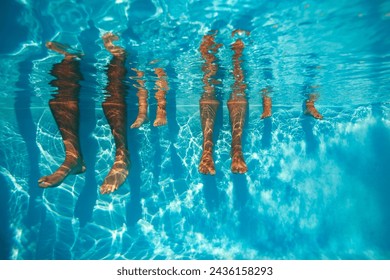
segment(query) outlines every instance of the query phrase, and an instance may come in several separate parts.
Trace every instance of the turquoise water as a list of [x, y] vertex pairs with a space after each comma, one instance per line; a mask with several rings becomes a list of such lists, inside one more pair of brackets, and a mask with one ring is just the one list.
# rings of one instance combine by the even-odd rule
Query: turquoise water
[[[390, 1], [222, 1], [147, 0], [131, 1], [44, 1], [21, 0], [1, 2], [0, 101], [0, 258], [5, 259], [390, 259], [389, 161], [390, 157], [390, 38]], [[107, 65], [111, 57], [102, 45], [101, 35], [109, 30], [121, 36], [119, 43], [128, 51], [126, 66], [130, 77], [132, 67], [145, 71], [146, 87], [149, 91], [149, 121], [140, 128], [127, 130], [131, 162], [129, 177], [119, 190], [110, 195], [100, 195], [99, 188], [113, 163], [115, 149], [111, 131], [102, 109], [107, 83]], [[66, 43], [85, 53], [79, 64], [83, 76], [79, 98], [81, 147], [87, 167], [85, 174], [70, 176], [57, 188], [39, 189], [37, 182], [40, 177], [51, 173], [62, 163], [64, 155], [61, 137], [48, 105], [55, 88], [49, 84], [53, 77], [50, 72], [54, 64], [61, 61], [61, 56], [47, 50], [44, 45], [49, 39]], [[211, 30], [219, 30], [215, 40], [223, 45], [218, 52], [218, 97], [223, 103], [217, 114], [215, 133], [215, 176], [205, 176], [198, 173], [202, 142], [199, 103], [202, 92], [203, 62], [199, 50], [202, 37]], [[243, 148], [249, 171], [243, 175], [233, 175], [230, 170], [231, 128], [226, 104], [234, 82], [230, 33], [235, 29], [249, 30], [242, 59], [249, 104]], [[152, 126], [157, 105], [153, 96], [155, 77], [153, 70], [156, 65], [166, 70], [170, 89], [167, 93], [167, 126], [156, 128]], [[137, 115], [137, 90], [129, 78], [126, 99], [129, 127]], [[261, 88], [272, 87], [273, 117], [262, 121]], [[319, 121], [303, 114], [303, 102], [313, 93], [320, 95], [315, 105], [325, 118]]]

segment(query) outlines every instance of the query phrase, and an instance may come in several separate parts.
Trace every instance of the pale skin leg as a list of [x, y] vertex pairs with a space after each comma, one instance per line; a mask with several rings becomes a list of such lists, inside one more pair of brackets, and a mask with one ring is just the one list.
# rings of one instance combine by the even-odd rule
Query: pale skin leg
[[314, 103], [317, 99], [317, 95], [313, 94], [310, 94], [308, 100], [306, 100], [305, 105], [306, 107], [305, 114], [311, 115], [313, 117], [317, 119], [323, 119], [323, 117], [317, 110], [314, 105]]
[[138, 90], [137, 94], [138, 98], [138, 106], [139, 108], [137, 117], [133, 124], [132, 123], [131, 128], [139, 128], [143, 123], [147, 121], [147, 111], [148, 101], [147, 103], [148, 96], [148, 92], [146, 88], [145, 87], [145, 80], [141, 79], [144, 77], [144, 72], [134, 68], [131, 70], [134, 70], [137, 74], [137, 76], [131, 79], [135, 79], [138, 84], [139, 85], [134, 85]]
[[129, 155], [127, 146], [126, 129], [126, 113], [125, 94], [126, 90], [124, 84], [126, 72], [124, 65], [126, 57], [125, 49], [115, 45], [111, 42], [118, 40], [117, 36], [111, 33], [106, 33], [103, 37], [104, 46], [113, 56], [107, 70], [108, 80], [107, 90], [108, 96], [102, 105], [104, 113], [110, 126], [116, 148], [115, 158], [114, 163], [111, 169], [101, 185], [100, 192], [103, 194], [111, 193], [119, 188], [124, 182], [128, 176], [130, 163]]
[[228, 106], [230, 118], [232, 129], [232, 135], [231, 152], [232, 160], [231, 169], [233, 173], [239, 173], [241, 174], [247, 172], [247, 166], [244, 159], [242, 149], [242, 134], [245, 121], [247, 105], [247, 101], [245, 93], [246, 85], [244, 82], [244, 74], [241, 65], [241, 60], [242, 52], [244, 48], [244, 44], [242, 40], [238, 39], [233, 43], [232, 48], [234, 52], [233, 59], [233, 72], [235, 80], [233, 87], [233, 91], [228, 102]]
[[214, 85], [216, 81], [214, 77], [217, 71], [218, 66], [215, 62], [216, 59], [215, 54], [221, 46], [221, 44], [216, 44], [214, 40], [214, 35], [204, 35], [200, 48], [201, 55], [205, 61], [202, 68], [204, 72], [203, 80], [204, 86], [204, 91], [200, 101], [200, 112], [203, 137], [203, 142], [202, 146], [203, 150], [200, 162], [198, 169], [200, 173], [214, 175], [216, 172], [213, 157], [213, 133], [216, 114], [220, 102], [216, 98]]
[[58, 92], [53, 99], [49, 100], [49, 106], [61, 134], [65, 150], [65, 160], [53, 174], [41, 177], [38, 181], [39, 186], [44, 188], [57, 186], [61, 184], [68, 175], [81, 173], [85, 171], [85, 167], [80, 150], [79, 135], [79, 115], [78, 96], [80, 87], [79, 82], [82, 78], [79, 68], [79, 63], [77, 60], [78, 55], [66, 52], [67, 46], [56, 42], [49, 42], [45, 45], [50, 49], [64, 55], [64, 59], [59, 63], [53, 66], [51, 73], [57, 78], [51, 83], [58, 88]]
[[160, 126], [167, 124], [166, 111], [166, 94], [169, 89], [167, 81], [167, 76], [163, 68], [157, 68], [156, 67], [155, 72], [158, 78], [156, 82], [156, 87], [157, 91], [155, 95], [155, 97], [157, 101], [157, 107], [156, 118], [153, 124], [155, 127]]

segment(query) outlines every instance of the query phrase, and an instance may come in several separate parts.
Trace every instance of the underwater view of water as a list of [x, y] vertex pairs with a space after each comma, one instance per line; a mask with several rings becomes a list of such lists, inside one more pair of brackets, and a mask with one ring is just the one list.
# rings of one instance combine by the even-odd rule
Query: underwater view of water
[[[0, 87], [0, 259], [390, 259], [390, 169], [390, 1], [337, 0], [319, 1], [213, 0], [209, 1], [189, 0], [8, 0], [1, 3]], [[86, 167], [85, 173], [68, 176], [58, 187], [42, 189], [38, 185], [39, 178], [54, 172], [63, 161], [65, 155], [61, 134], [48, 104], [56, 92], [52, 70], [64, 57], [44, 47], [47, 41], [62, 42], [83, 53], [79, 65], [82, 76], [78, 84], [79, 127], [80, 143]], [[102, 37], [108, 31], [120, 36], [118, 44], [127, 51], [125, 88], [126, 124], [131, 165], [126, 182], [112, 194], [102, 194], [98, 191], [115, 158], [115, 145], [110, 126], [102, 108], [108, 83], [107, 67], [112, 56], [103, 46]], [[217, 71], [215, 89], [220, 105], [216, 115], [214, 134], [215, 175], [202, 175], [198, 170], [202, 152], [202, 131], [199, 101], [203, 92], [204, 61], [199, 50], [203, 36], [214, 32], [216, 43], [221, 44], [216, 56]], [[227, 104], [234, 82], [233, 67], [232, 32], [237, 29], [249, 31], [250, 35], [240, 35], [245, 45], [241, 59], [248, 107], [243, 134], [243, 153], [249, 170], [244, 174], [232, 174], [230, 150], [232, 137]], [[166, 92], [167, 125], [158, 127], [152, 126], [157, 114], [155, 67], [164, 69], [170, 89]], [[148, 121], [139, 128], [130, 128], [139, 111], [134, 68], [144, 71], [144, 87], [149, 93]], [[310, 95], [317, 95], [316, 107], [324, 118], [320, 121], [304, 113], [304, 104]], [[272, 99], [272, 117], [262, 120], [262, 90], [267, 88]]]

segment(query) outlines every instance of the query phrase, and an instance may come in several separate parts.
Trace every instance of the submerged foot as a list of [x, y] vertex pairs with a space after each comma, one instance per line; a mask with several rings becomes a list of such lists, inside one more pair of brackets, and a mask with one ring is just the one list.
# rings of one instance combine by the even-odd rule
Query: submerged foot
[[113, 192], [116, 190], [123, 184], [127, 177], [129, 172], [128, 169], [129, 165], [127, 161], [125, 160], [116, 160], [114, 163], [112, 168], [109, 173], [104, 180], [102, 185], [100, 189], [101, 194], [108, 194]]
[[55, 187], [61, 184], [65, 179], [68, 175], [72, 175], [82, 173], [86, 170], [84, 163], [81, 159], [77, 160], [77, 161], [72, 163], [65, 160], [64, 162], [53, 174], [46, 176], [41, 177], [38, 181], [39, 186], [43, 188], [51, 187]]
[[137, 117], [137, 118], [131, 126], [131, 128], [138, 128], [147, 121], [147, 118], [145, 117]]
[[272, 102], [270, 97], [264, 95], [263, 98], [263, 112], [261, 116], [261, 119], [267, 118], [271, 116], [271, 112]]
[[244, 159], [242, 152], [241, 152], [238, 151], [233, 154], [232, 159], [231, 169], [233, 173], [237, 173], [242, 174], [247, 172], [247, 166]]
[[156, 119], [153, 124], [155, 127], [162, 126], [167, 124], [167, 122], [166, 118], [164, 118], [160, 117]]
[[50, 41], [46, 43], [46, 47], [49, 49], [61, 54], [63, 54], [66, 58], [70, 59], [83, 56], [82, 55], [82, 53], [76, 50], [65, 44], [62, 44], [58, 42], [52, 41]]
[[158, 108], [157, 115], [155, 120], [153, 124], [155, 127], [160, 126], [166, 125], [167, 123], [166, 115], [166, 111], [162, 109]]
[[306, 107], [305, 114], [310, 115], [315, 118], [320, 120], [324, 118], [323, 117], [317, 110], [314, 105], [314, 102], [310, 100], [309, 100], [307, 101], [306, 102]]
[[125, 54], [125, 50], [121, 47], [114, 45], [113, 42], [119, 40], [119, 37], [116, 35], [110, 32], [106, 33], [102, 36], [102, 37], [105, 48], [109, 51], [112, 55], [120, 57], [124, 55]]
[[216, 173], [213, 158], [211, 152], [204, 151], [198, 169], [200, 173], [205, 174], [215, 175]]
[[261, 119], [265, 119], [266, 118], [271, 117], [271, 112], [267, 111], [269, 112], [263, 112], [261, 116]]

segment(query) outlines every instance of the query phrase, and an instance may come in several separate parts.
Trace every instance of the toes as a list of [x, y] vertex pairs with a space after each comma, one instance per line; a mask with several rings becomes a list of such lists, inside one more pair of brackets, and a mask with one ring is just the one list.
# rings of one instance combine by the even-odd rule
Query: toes
[[244, 159], [241, 157], [233, 157], [232, 161], [231, 170], [234, 173], [242, 174], [247, 172], [247, 166]]
[[137, 128], [141, 127], [141, 126], [144, 122], [145, 121], [141, 119], [137, 119], [131, 126], [131, 128]]
[[202, 164], [201, 164], [198, 169], [200, 173], [207, 175], [207, 174], [214, 175], [216, 174], [216, 172], [214, 168], [213, 167]]
[[162, 126], [166, 124], [167, 122], [167, 121], [162, 119], [158, 119], [156, 120], [155, 121], [153, 125], [156, 127], [159, 126]]
[[38, 180], [38, 183], [39, 187], [44, 188], [55, 187], [59, 185], [62, 181], [63, 180], [57, 180], [52, 178], [48, 176], [44, 176]]
[[140, 123], [135, 123], [137, 122], [134, 123], [129, 127], [133, 129], [134, 128], [139, 128], [140, 127]]
[[207, 174], [214, 175], [216, 174], [214, 163], [213, 159], [211, 154], [206, 152], [206, 153], [202, 155], [198, 170], [199, 170], [200, 173], [207, 175]]
[[114, 192], [116, 189], [116, 187], [112, 185], [103, 185], [102, 187], [101, 185], [100, 192], [102, 194], [108, 194]]
[[46, 188], [50, 186], [50, 183], [45, 180], [47, 180], [47, 176], [43, 177], [38, 180], [38, 183], [39, 187]]
[[83, 173], [86, 171], [86, 168], [84, 164], [82, 162], [81, 166], [77, 166], [73, 168], [70, 169], [72, 170], [68, 173], [71, 174], [75, 175]]
[[261, 117], [261, 119], [263, 119], [267, 118], [271, 116], [271, 114], [262, 114]]
[[232, 167], [232, 172], [234, 173], [243, 174], [247, 172], [247, 167], [245, 166], [236, 166]]

